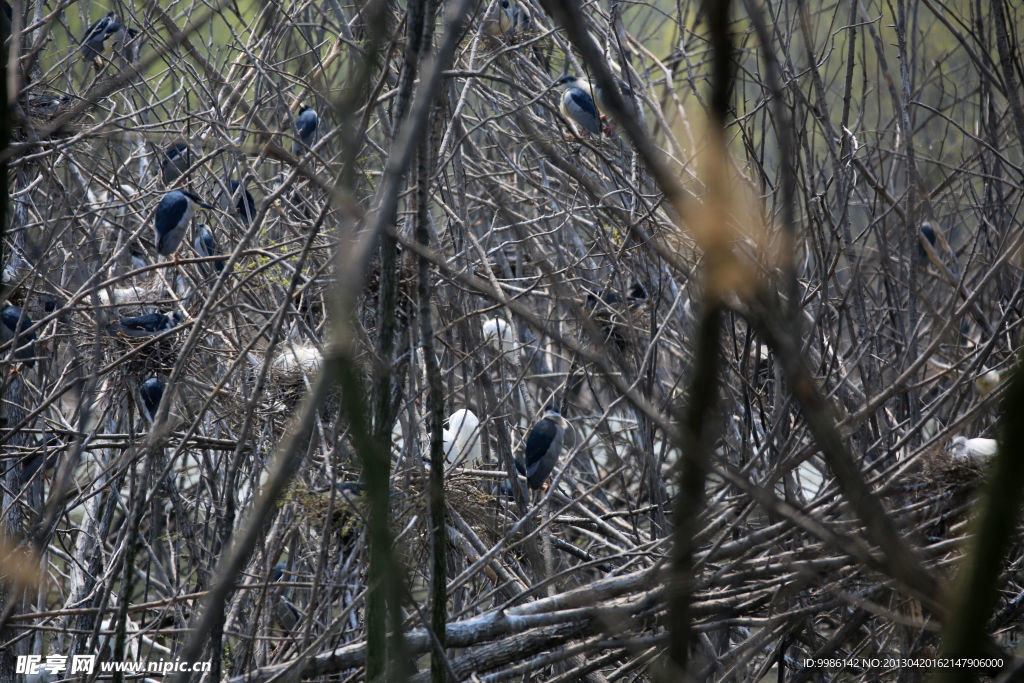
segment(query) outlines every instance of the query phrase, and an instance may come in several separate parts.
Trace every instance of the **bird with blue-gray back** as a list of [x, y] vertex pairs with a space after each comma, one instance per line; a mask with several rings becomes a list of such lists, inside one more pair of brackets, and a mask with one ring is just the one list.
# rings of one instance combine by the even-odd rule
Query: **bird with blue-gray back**
[[8, 305], [2, 309], [2, 336], [4, 344], [15, 340], [16, 349], [14, 357], [30, 368], [34, 367], [36, 333], [25, 333], [34, 324], [27, 313], [17, 306]]
[[254, 199], [247, 189], [243, 188], [237, 179], [228, 179], [225, 184], [228, 189], [227, 193], [221, 193], [219, 202], [221, 209], [228, 213], [232, 213], [232, 202], [234, 199], [234, 213], [242, 224], [248, 225], [256, 213], [256, 205]]
[[184, 236], [196, 205], [206, 209], [213, 209], [214, 207], [206, 203], [193, 193], [185, 190], [173, 190], [165, 195], [158, 204], [154, 216], [154, 223], [157, 251], [164, 256], [175, 254]]
[[563, 91], [560, 100], [560, 112], [578, 128], [581, 137], [588, 133], [600, 136], [602, 130], [600, 116], [591, 93], [590, 83], [573, 75], [568, 75], [556, 81], [556, 85], [563, 85], [567, 86]]
[[[212, 231], [204, 224], [199, 224], [196, 229], [196, 234], [193, 245], [197, 253], [202, 257], [207, 258], [211, 258], [218, 255], [219, 251]], [[219, 273], [223, 270], [224, 264], [224, 258], [218, 258], [213, 261], [214, 270]]]
[[299, 139], [293, 144], [293, 153], [298, 154], [306, 148], [312, 147], [316, 141], [319, 125], [319, 120], [316, 111], [307, 105], [301, 105], [298, 116], [296, 120], [296, 129]]
[[192, 164], [192, 155], [187, 143], [183, 141], [178, 141], [171, 144], [162, 151], [161, 168], [161, 175], [165, 184], [169, 184], [181, 176]]
[[532, 16], [528, 8], [522, 2], [515, 2], [512, 11], [512, 33], [521, 35], [529, 32], [532, 28]]
[[[606, 122], [610, 113], [609, 98], [604, 89], [599, 83], [596, 82], [591, 85], [591, 93], [598, 109], [604, 130], [607, 134], [611, 134], [612, 130], [611, 126]], [[627, 83], [621, 78], [615, 76], [615, 82], [619, 90], [620, 96], [626, 108], [625, 113], [628, 116], [635, 117], [637, 112], [636, 104], [633, 91]]]
[[118, 21], [114, 12], [110, 12], [93, 23], [86, 32], [81, 42], [80, 51], [84, 59], [92, 62], [98, 70], [102, 67], [104, 58], [112, 54], [119, 35], [124, 31], [122, 24]]
[[526, 439], [523, 461], [516, 460], [516, 469], [525, 477], [531, 490], [538, 490], [544, 485], [557, 463], [562, 448], [567, 422], [556, 409], [550, 407], [545, 410], [544, 416], [530, 429]]
[[175, 311], [169, 314], [156, 312], [132, 317], [124, 317], [112, 322], [108, 329], [113, 334], [119, 334], [130, 337], [146, 337], [153, 336], [172, 329], [180, 325], [183, 319], [179, 312]]
[[140, 387], [140, 395], [145, 413], [148, 420], [154, 421], [158, 409], [164, 395], [165, 387], [164, 383], [155, 376], [146, 380]]
[[135, 29], [125, 26], [121, 31], [115, 34], [113, 38], [114, 42], [113, 49], [126, 64], [134, 64], [139, 62], [141, 54], [142, 41], [142, 35]]
[[483, 27], [486, 33], [491, 36], [497, 38], [501, 37], [509, 33], [514, 28], [514, 22], [513, 9], [510, 0], [494, 0], [491, 10], [485, 15], [483, 22]]
[[[280, 586], [276, 586], [270, 590], [270, 598], [273, 602], [274, 606], [273, 616], [275, 624], [286, 632], [290, 633], [300, 621], [302, 615], [292, 600], [288, 597], [284, 588]], [[286, 577], [287, 563], [281, 560], [274, 568], [271, 579], [272, 584], [284, 582], [291, 577]]]
[[921, 238], [929, 244], [933, 250], [937, 250], [937, 238], [934, 230], [929, 222], [925, 221], [920, 225], [919, 230], [920, 235], [917, 247], [919, 256], [922, 261], [928, 261], [928, 253]]

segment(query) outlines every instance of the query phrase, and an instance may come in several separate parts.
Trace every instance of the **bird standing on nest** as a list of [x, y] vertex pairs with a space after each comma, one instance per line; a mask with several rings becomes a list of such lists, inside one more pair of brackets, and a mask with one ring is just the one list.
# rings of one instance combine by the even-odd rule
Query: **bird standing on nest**
[[154, 223], [157, 251], [164, 256], [175, 254], [184, 236], [194, 210], [194, 204], [206, 209], [213, 209], [214, 207], [204, 202], [196, 194], [183, 190], [173, 190], [165, 195], [158, 204], [154, 216]]
[[556, 409], [548, 407], [542, 418], [529, 431], [525, 444], [524, 461], [516, 461], [517, 471], [526, 477], [530, 490], [535, 491], [542, 488], [556, 465], [562, 448], [565, 428], [569, 425]]
[[169, 315], [161, 313], [151, 313], [138, 316], [121, 318], [111, 323], [108, 330], [112, 333], [132, 337], [145, 337], [154, 336], [162, 332], [173, 329], [182, 323], [182, 316], [176, 311]]

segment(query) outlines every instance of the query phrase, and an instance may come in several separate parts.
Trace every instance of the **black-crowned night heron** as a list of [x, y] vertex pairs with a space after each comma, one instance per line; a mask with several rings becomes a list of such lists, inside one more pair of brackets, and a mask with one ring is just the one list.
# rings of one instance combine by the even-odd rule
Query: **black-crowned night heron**
[[582, 137], [587, 133], [600, 136], [602, 129], [599, 114], [592, 96], [590, 86], [588, 82], [573, 75], [568, 75], [556, 81], [556, 85], [566, 85], [560, 100], [560, 109], [563, 115], [576, 125]]
[[114, 334], [120, 334], [131, 337], [146, 337], [153, 336], [174, 328], [181, 324], [182, 318], [179, 312], [175, 311], [170, 314], [158, 313], [151, 313], [138, 316], [120, 318], [110, 324], [109, 331]]
[[2, 310], [2, 336], [4, 343], [17, 339], [14, 357], [30, 368], [34, 367], [36, 333], [25, 334], [25, 330], [34, 325], [28, 314], [18, 307], [13, 305], [7, 305]]
[[113, 53], [115, 45], [124, 31], [123, 27], [118, 21], [114, 12], [110, 12], [92, 24], [86, 32], [81, 44], [80, 51], [84, 59], [91, 61], [98, 70], [102, 67], [104, 58]]
[[543, 486], [557, 463], [563, 444], [565, 429], [568, 423], [556, 409], [548, 407], [539, 421], [531, 429], [527, 435], [523, 462], [516, 461], [517, 470], [526, 477], [530, 489], [537, 490]]
[[512, 33], [519, 35], [525, 34], [532, 30], [532, 17], [529, 10], [526, 6], [519, 2], [515, 2], [512, 11]]
[[995, 456], [998, 450], [998, 445], [996, 439], [984, 438], [967, 438], [961, 435], [956, 435], [952, 439], [947, 448], [949, 452], [953, 457], [978, 461], [987, 459]]
[[232, 213], [231, 207], [233, 202], [234, 213], [243, 225], [248, 225], [256, 213], [256, 205], [254, 199], [247, 189], [243, 188], [237, 179], [229, 179], [226, 183], [229, 192], [221, 194], [219, 202], [221, 209], [228, 213]]
[[129, 27], [124, 27], [121, 31], [115, 34], [113, 38], [114, 42], [114, 50], [127, 64], [134, 64], [138, 62], [140, 58], [142, 43], [142, 38], [138, 31]]
[[188, 146], [183, 140], [170, 144], [162, 153], [161, 166], [161, 172], [162, 178], [165, 184], [169, 184], [181, 176], [192, 164], [192, 156], [191, 151]]
[[[586, 297], [586, 304], [588, 308], [592, 310], [599, 307], [599, 305], [608, 306], [615, 306], [621, 304], [623, 301], [621, 294], [615, 290], [605, 289], [599, 296], [589, 292]], [[639, 283], [634, 283], [631, 287], [626, 296], [626, 303], [630, 305], [637, 305], [647, 300], [647, 293], [644, 287]]]
[[164, 383], [154, 376], [144, 382], [140, 388], [140, 395], [146, 416], [150, 421], [154, 420], [163, 397], [165, 388]]
[[[615, 76], [615, 82], [619, 89], [620, 96], [626, 106], [626, 113], [632, 116], [635, 112], [635, 103], [633, 91], [625, 81], [621, 78]], [[608, 98], [605, 93], [603, 88], [597, 83], [592, 83], [592, 94], [598, 109], [604, 119], [609, 113]]]
[[299, 139], [293, 146], [293, 153], [297, 155], [306, 149], [313, 146], [316, 140], [317, 136], [319, 120], [316, 111], [307, 105], [301, 105], [298, 116], [296, 120], [296, 129]]
[[200, 199], [196, 194], [183, 190], [174, 190], [163, 196], [156, 209], [154, 216], [154, 222], [157, 251], [164, 256], [169, 256], [175, 253], [183, 238], [192, 216], [195, 205], [208, 209], [215, 208]]
[[481, 452], [479, 420], [473, 412], [467, 409], [458, 409], [448, 419], [448, 427], [443, 430], [443, 445], [446, 463], [450, 466], [461, 463], [464, 467], [475, 467], [479, 464], [481, 457]]
[[[210, 258], [218, 255], [219, 251], [212, 232], [205, 224], [199, 224], [196, 229], [196, 233], [193, 245], [197, 253], [204, 258]], [[213, 267], [218, 274], [223, 270], [224, 264], [224, 258], [213, 260]]]
[[647, 292], [640, 283], [634, 283], [626, 294], [625, 301], [618, 291], [607, 289], [597, 295], [590, 293], [586, 294], [585, 304], [591, 318], [600, 329], [603, 335], [602, 341], [611, 342], [624, 351], [629, 346], [630, 336], [628, 330], [640, 327], [637, 315], [642, 315], [642, 307], [647, 299]]
[[921, 239], [926, 240], [936, 252], [938, 251], [936, 234], [929, 222], [925, 221], [920, 225], [919, 230], [920, 236], [918, 246], [918, 254], [923, 261], [929, 261], [928, 254]]
[[42, 468], [44, 477], [52, 477], [60, 461], [66, 445], [57, 435], [52, 435], [39, 440], [33, 448], [32, 452], [23, 459], [21, 464], [22, 476], [22, 481], [28, 481]]
[[484, 17], [483, 26], [486, 33], [492, 37], [499, 38], [511, 32], [514, 27], [514, 10], [510, 0], [495, 0], [491, 11]]
[[[284, 587], [276, 586], [270, 592], [270, 597], [274, 604], [273, 619], [274, 624], [289, 634], [296, 626], [302, 617], [301, 613], [285, 592]], [[272, 583], [276, 584], [286, 580], [286, 564], [283, 560], [275, 566], [272, 576]]]

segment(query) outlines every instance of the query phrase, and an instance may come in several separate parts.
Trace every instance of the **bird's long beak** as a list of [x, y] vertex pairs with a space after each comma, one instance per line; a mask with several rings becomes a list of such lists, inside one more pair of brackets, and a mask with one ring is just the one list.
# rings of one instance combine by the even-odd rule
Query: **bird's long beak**
[[215, 207], [207, 203], [203, 202], [196, 202], [197, 205], [202, 208], [210, 210], [214, 210], [216, 208]]

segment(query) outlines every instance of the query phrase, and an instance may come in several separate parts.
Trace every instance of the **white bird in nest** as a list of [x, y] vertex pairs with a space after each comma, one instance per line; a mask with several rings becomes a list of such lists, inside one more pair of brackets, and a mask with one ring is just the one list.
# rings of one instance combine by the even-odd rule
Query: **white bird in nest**
[[484, 322], [482, 329], [484, 339], [496, 352], [500, 354], [509, 352], [515, 349], [517, 344], [514, 330], [509, 322], [502, 318], [493, 318]]
[[965, 459], [980, 460], [985, 460], [995, 456], [998, 450], [998, 445], [996, 439], [984, 438], [967, 438], [961, 435], [957, 435], [952, 438], [947, 450], [953, 457]]
[[474, 467], [481, 461], [480, 421], [472, 411], [465, 409], [455, 410], [448, 420], [448, 428], [443, 429], [443, 437], [445, 458], [447, 466], [453, 466], [461, 462], [461, 466]]
[[316, 347], [309, 344], [293, 344], [285, 343], [273, 361], [271, 369], [273, 375], [281, 379], [300, 379], [303, 375], [308, 376], [315, 375], [319, 370], [323, 362], [323, 353]]

